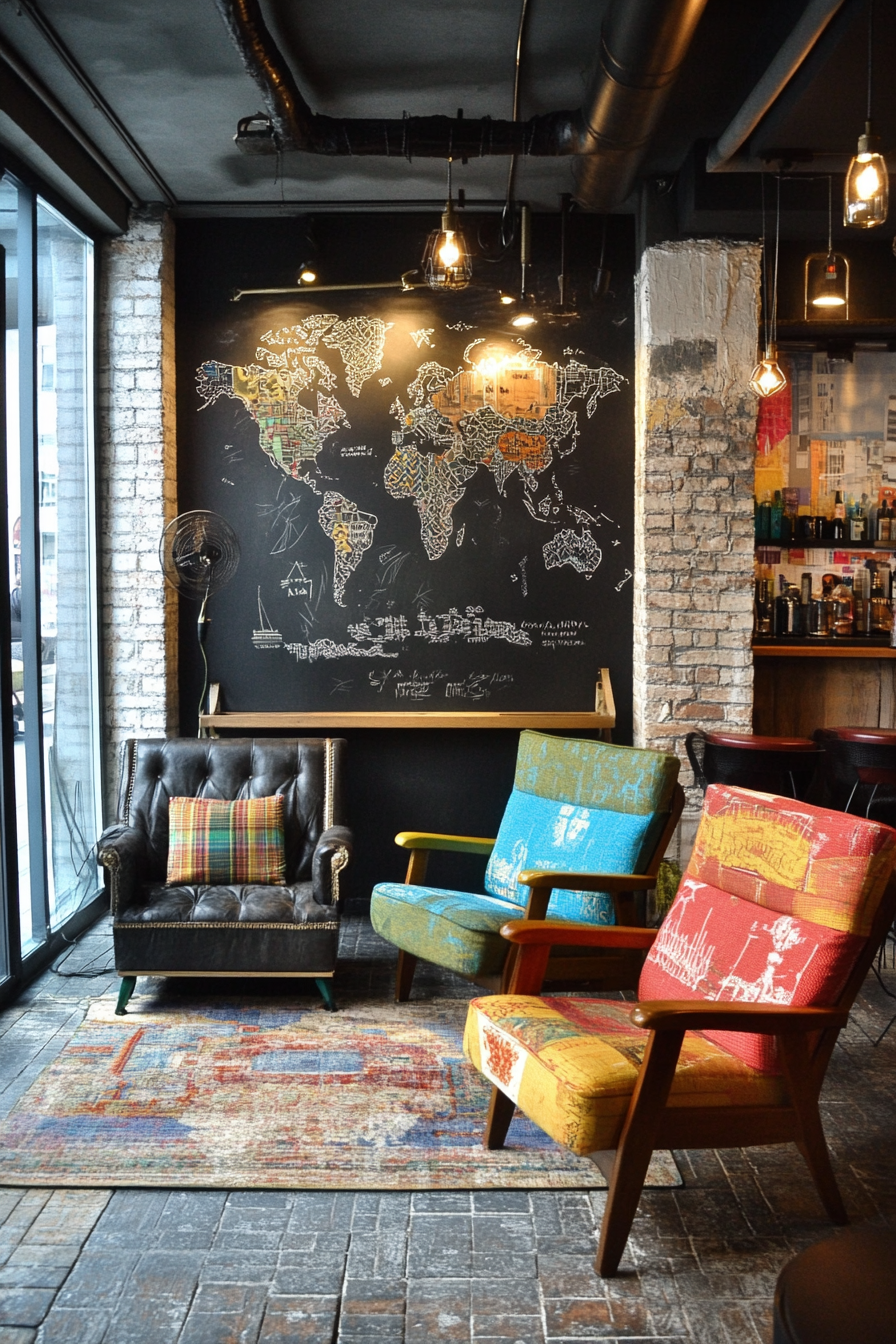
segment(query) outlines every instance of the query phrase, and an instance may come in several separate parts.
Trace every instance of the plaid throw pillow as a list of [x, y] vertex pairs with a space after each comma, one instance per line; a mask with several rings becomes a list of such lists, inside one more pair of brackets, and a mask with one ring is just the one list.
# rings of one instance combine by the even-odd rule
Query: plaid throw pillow
[[285, 885], [285, 862], [282, 795], [230, 802], [173, 796], [169, 802], [169, 845], [167, 879], [168, 884], [200, 883]]

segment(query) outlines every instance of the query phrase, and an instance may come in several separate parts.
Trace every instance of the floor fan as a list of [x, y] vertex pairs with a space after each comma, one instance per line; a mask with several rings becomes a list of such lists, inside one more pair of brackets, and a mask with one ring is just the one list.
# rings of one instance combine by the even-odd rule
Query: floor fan
[[[201, 603], [197, 624], [197, 638], [204, 665], [204, 682], [198, 708], [200, 721], [208, 687], [208, 663], [205, 648], [209, 619], [207, 608], [210, 597], [226, 585], [235, 574], [240, 558], [240, 548], [235, 532], [228, 522], [218, 514], [207, 510], [194, 510], [177, 516], [163, 530], [159, 550], [160, 563], [165, 578], [180, 595], [199, 599]], [[197, 735], [201, 735], [201, 722]]]

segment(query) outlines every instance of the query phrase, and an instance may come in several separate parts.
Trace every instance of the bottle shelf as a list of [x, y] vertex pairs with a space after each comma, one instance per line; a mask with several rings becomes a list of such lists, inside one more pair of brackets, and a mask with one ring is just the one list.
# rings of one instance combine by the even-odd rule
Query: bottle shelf
[[771, 541], [758, 541], [754, 543], [754, 548], [757, 552], [761, 550], [817, 550], [856, 551], [861, 552], [878, 551], [896, 553], [896, 542], [886, 541], [847, 542], [830, 540], [818, 540]]

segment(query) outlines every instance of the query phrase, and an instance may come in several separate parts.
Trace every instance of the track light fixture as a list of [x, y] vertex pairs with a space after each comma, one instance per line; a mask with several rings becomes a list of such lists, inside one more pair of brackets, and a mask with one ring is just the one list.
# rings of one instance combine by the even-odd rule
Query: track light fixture
[[523, 204], [520, 208], [520, 250], [521, 278], [519, 308], [511, 319], [510, 325], [519, 330], [527, 329], [537, 323], [538, 319], [533, 298], [526, 290], [529, 266], [531, 262], [531, 210], [528, 204]]

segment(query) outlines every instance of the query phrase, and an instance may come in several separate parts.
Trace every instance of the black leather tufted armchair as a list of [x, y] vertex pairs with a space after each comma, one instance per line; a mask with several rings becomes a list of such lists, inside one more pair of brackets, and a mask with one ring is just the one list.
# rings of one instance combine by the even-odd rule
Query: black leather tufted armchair
[[[336, 962], [340, 908], [339, 875], [351, 856], [352, 836], [344, 824], [342, 788], [346, 742], [340, 739], [128, 739], [123, 745], [117, 822], [105, 830], [99, 842], [99, 861], [104, 868], [111, 901], [116, 971], [123, 978], [116, 1012], [123, 1015], [138, 975], [299, 976], [314, 978], [328, 1009], [335, 1008], [330, 985]], [[172, 796], [227, 800], [262, 797], [283, 794], [287, 885], [167, 885], [168, 803]]]

